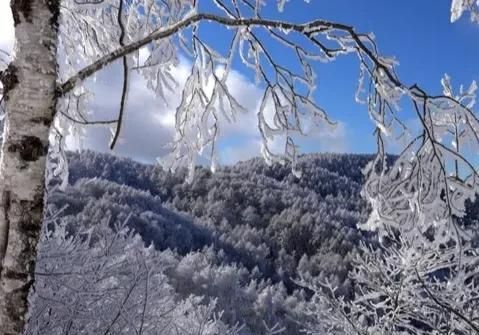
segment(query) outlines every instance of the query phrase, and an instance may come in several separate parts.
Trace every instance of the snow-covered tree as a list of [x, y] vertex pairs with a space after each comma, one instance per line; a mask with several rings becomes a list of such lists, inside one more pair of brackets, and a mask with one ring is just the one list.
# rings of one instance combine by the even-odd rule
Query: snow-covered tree
[[[379, 236], [378, 246], [363, 245], [354, 263], [350, 277], [355, 287], [355, 297], [349, 300], [337, 293], [337, 289], [331, 282], [318, 280], [302, 280], [303, 284], [315, 292], [310, 308], [313, 321], [306, 326], [309, 334], [479, 334], [479, 274], [476, 269], [479, 262], [479, 250], [477, 246], [477, 226], [464, 224], [465, 202], [474, 199], [477, 192], [477, 169], [471, 161], [479, 143], [478, 133], [479, 127], [477, 115], [473, 111], [476, 100], [477, 83], [473, 82], [467, 90], [461, 86], [458, 94], [454, 95], [450, 78], [446, 75], [442, 81], [443, 95], [429, 96], [416, 86], [411, 89], [413, 106], [422, 125], [421, 133], [412, 137], [411, 141], [391, 165], [387, 165], [384, 155], [384, 139], [391, 128], [378, 129], [378, 157], [364, 170], [369, 177], [364, 190], [372, 205], [373, 212], [362, 228], [377, 232]], [[472, 21], [477, 21], [477, 1], [453, 1], [451, 21], [457, 20], [465, 10], [471, 10]]]
[[[262, 83], [264, 91], [258, 116], [258, 128], [263, 140], [263, 155], [268, 162], [291, 161], [294, 174], [300, 173], [296, 166], [297, 148], [294, 136], [307, 133], [310, 124], [332, 125], [326, 113], [314, 100], [315, 83], [314, 62], [330, 62], [342, 55], [352, 54], [358, 57], [360, 65], [358, 100], [367, 104], [370, 116], [377, 128], [378, 156], [367, 171], [369, 179], [364, 191], [374, 208], [368, 227], [400, 229], [418, 236], [430, 231], [458, 244], [464, 235], [452, 220], [452, 215], [462, 215], [464, 201], [473, 197], [477, 186], [475, 169], [463, 155], [451, 148], [452, 144], [440, 141], [435, 115], [452, 112], [470, 123], [467, 128], [469, 138], [475, 143], [479, 124], [470, 108], [451, 96], [428, 94], [418, 86], [404, 84], [394, 70], [395, 60], [379, 54], [373, 35], [358, 32], [350, 25], [320, 19], [304, 23], [271, 20], [262, 15], [271, 4], [264, 1], [236, 0], [211, 0], [216, 8], [206, 12], [200, 0], [11, 0], [15, 29], [15, 50], [12, 57], [1, 57], [2, 107], [6, 111], [0, 167], [0, 324], [6, 333], [21, 333], [25, 322], [28, 291], [34, 281], [36, 249], [40, 234], [44, 203], [45, 177], [64, 173], [63, 145], [65, 137], [83, 125], [104, 123], [113, 126], [112, 147], [117, 143], [124, 117], [131, 71], [140, 71], [160, 98], [177, 85], [171, 71], [178, 64], [180, 52], [191, 59], [191, 71], [183, 87], [175, 118], [176, 130], [169, 167], [174, 168], [185, 163], [193, 173], [198, 152], [210, 152], [212, 170], [215, 166], [216, 140], [224, 120], [232, 120], [244, 110], [229, 90], [228, 83], [233, 57], [237, 55]], [[118, 117], [114, 120], [93, 120], [84, 110], [88, 94], [82, 82], [115, 61], [121, 62], [123, 82]], [[384, 137], [406, 130], [397, 113], [404, 100], [411, 101], [423, 131], [414, 138], [391, 168], [385, 167]], [[231, 46], [225, 54], [203, 39], [203, 24], [214, 24], [229, 30]], [[269, 39], [278, 43], [294, 55], [295, 66], [285, 66], [268, 48]], [[453, 1], [453, 20], [468, 8], [474, 13], [478, 5], [471, 0]], [[447, 175], [450, 160], [461, 162], [470, 175], [463, 179]], [[273, 149], [272, 140], [284, 143], [284, 151], [280, 154]], [[279, 0], [274, 3], [282, 11], [289, 1]]]
[[237, 334], [241, 327], [228, 327], [221, 320], [221, 312], [216, 310], [216, 303], [214, 299], [207, 300], [197, 296], [190, 296], [183, 299], [177, 295], [164, 272], [174, 263], [171, 251], [158, 252], [151, 246], [146, 248], [142, 239], [127, 227], [127, 220], [114, 223], [108, 216], [89, 229], [72, 226], [55, 216], [51, 216], [44, 228], [35, 270], [36, 282], [29, 298], [32, 307], [26, 334], [143, 334], [188, 335], [193, 334], [210, 335]]

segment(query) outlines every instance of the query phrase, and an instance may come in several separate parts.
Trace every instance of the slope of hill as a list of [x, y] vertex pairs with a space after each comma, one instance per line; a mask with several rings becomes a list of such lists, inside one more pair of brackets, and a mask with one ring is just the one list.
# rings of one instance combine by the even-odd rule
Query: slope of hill
[[300, 180], [291, 175], [289, 166], [266, 166], [261, 159], [255, 159], [219, 169], [214, 175], [204, 168], [198, 168], [192, 185], [185, 181], [186, 171], [169, 173], [156, 166], [144, 165], [131, 160], [92, 152], [70, 155], [70, 185], [64, 191], [52, 190], [48, 202], [53, 212], [62, 209], [61, 215], [71, 231], [88, 229], [107, 217], [111, 223], [128, 220], [128, 225], [141, 235], [142, 239], [160, 251], [171, 250], [167, 277], [177, 293], [185, 297], [192, 295], [215, 299], [219, 309], [224, 311], [222, 317], [228, 324], [245, 323], [244, 334], [264, 334], [266, 325], [278, 324], [286, 328], [286, 334], [298, 334], [305, 316], [303, 312], [310, 292], [294, 283], [300, 277], [328, 278], [338, 285], [342, 294], [349, 296], [353, 289], [346, 276], [358, 241], [369, 238], [356, 229], [356, 223], [366, 219], [367, 206], [360, 196], [362, 178], [361, 169], [372, 157], [365, 155], [315, 154], [302, 156], [299, 163], [304, 175]]

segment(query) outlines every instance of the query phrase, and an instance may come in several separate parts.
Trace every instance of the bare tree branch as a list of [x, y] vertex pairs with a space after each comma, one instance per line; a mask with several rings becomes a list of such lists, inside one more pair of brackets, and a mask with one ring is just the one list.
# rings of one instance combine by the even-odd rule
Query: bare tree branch
[[479, 325], [476, 324], [470, 320], [459, 311], [452, 306], [447, 303], [440, 301], [429, 289], [421, 276], [416, 267], [415, 271], [418, 279], [422, 285], [428, 296], [440, 307], [452, 313], [467, 323], [476, 333], [477, 334], [479, 334]]
[[61, 113], [62, 115], [63, 116], [74, 123], [84, 125], [107, 125], [117, 123], [118, 121], [117, 119], [111, 120], [81, 120], [75, 119], [66, 113], [62, 111]]
[[[121, 97], [120, 104], [120, 108], [118, 116], [118, 120], [116, 128], [114, 135], [110, 144], [110, 149], [113, 149], [115, 146], [119, 137], [122, 125], [125, 110], [128, 91], [129, 77], [129, 72], [128, 61], [126, 55], [122, 57], [123, 75], [123, 81]], [[117, 19], [120, 29], [120, 33], [119, 42], [121, 47], [125, 47], [125, 26], [122, 19], [123, 4], [123, 0], [120, 0]]]

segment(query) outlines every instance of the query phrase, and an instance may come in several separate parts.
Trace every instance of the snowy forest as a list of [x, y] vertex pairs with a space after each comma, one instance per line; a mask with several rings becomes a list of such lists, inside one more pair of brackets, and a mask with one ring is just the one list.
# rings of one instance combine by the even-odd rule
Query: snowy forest
[[[453, 0], [445, 2], [399, 1], [393, 11], [371, 0], [353, 8], [358, 2], [318, 2], [299, 0], [0, 0], [0, 335], [36, 334], [287, 335], [468, 335], [479, 334], [479, 159], [479, 117], [477, 110], [479, 0]], [[390, 31], [393, 16], [402, 31]], [[367, 30], [376, 24], [378, 32]], [[92, 129], [104, 131], [100, 137]], [[354, 153], [317, 153], [333, 151]]]
[[[83, 328], [82, 319], [89, 321], [99, 310], [86, 308], [98, 296], [109, 294], [101, 300], [111, 301], [111, 306], [103, 306], [100, 313], [109, 321], [120, 306], [133, 281], [122, 278], [115, 263], [122, 252], [123, 244], [135, 244], [134, 252], [140, 252], [153, 275], [162, 276], [163, 282], [150, 285], [152, 299], [151, 312], [160, 306], [162, 311], [174, 308], [164, 319], [172, 324], [160, 334], [175, 334], [174, 326], [183, 322], [177, 315], [190, 311], [181, 307], [180, 302], [192, 299], [205, 309], [213, 303], [214, 309], [208, 317], [210, 322], [216, 313], [221, 313], [221, 321], [231, 327], [237, 325], [243, 326], [240, 334], [268, 334], [267, 329], [282, 329], [284, 334], [299, 334], [309, 319], [311, 291], [298, 282], [303, 279], [313, 284], [315, 280], [330, 279], [347, 298], [352, 296], [355, 288], [347, 277], [360, 240], [374, 245], [375, 236], [367, 236], [356, 229], [356, 224], [367, 218], [367, 205], [359, 196], [362, 182], [361, 168], [372, 158], [368, 156], [323, 154], [301, 157], [299, 163], [306, 177], [298, 179], [290, 173], [290, 167], [277, 165], [270, 167], [258, 159], [223, 168], [213, 174], [206, 168], [199, 168], [192, 184], [185, 182], [185, 169], [172, 175], [155, 166], [142, 165], [130, 160], [91, 152], [71, 155], [70, 185], [64, 191], [54, 190], [49, 196], [49, 212], [57, 214], [51, 220], [51, 236], [46, 236], [40, 251], [39, 278], [41, 290], [36, 298], [32, 322], [39, 324], [38, 333], [43, 334], [63, 334], [68, 327], [71, 333], [80, 333]], [[95, 260], [95, 244], [114, 240], [119, 228], [132, 228], [144, 242], [139, 244], [129, 237], [115, 243], [121, 244], [112, 250], [115, 259], [109, 260], [104, 250], [99, 250], [101, 257]], [[126, 301], [125, 311], [135, 326], [141, 316], [137, 306], [146, 298], [139, 296]], [[133, 254], [120, 264], [134, 272], [144, 270]], [[103, 281], [118, 280], [117, 292], [104, 294]], [[68, 240], [68, 235], [89, 237], [90, 245]], [[145, 288], [146, 274], [134, 292], [140, 296]], [[127, 326], [123, 320], [115, 323], [117, 332]], [[150, 317], [148, 327], [158, 327], [154, 318]], [[99, 323], [95, 333], [100, 333], [106, 325]], [[91, 284], [92, 278], [103, 278], [98, 284]], [[146, 245], [153, 249], [146, 255]], [[169, 300], [169, 307], [161, 306]], [[203, 334], [217, 334], [206, 330]], [[59, 302], [51, 305], [52, 298]], [[87, 274], [97, 268], [94, 274]], [[202, 322], [194, 319], [188, 322]]]
[[[336, 293], [350, 301], [355, 295], [356, 287], [349, 274], [360, 253], [362, 243], [381, 253], [377, 235], [359, 230], [356, 225], [367, 220], [369, 212], [368, 205], [360, 195], [364, 177], [361, 171], [374, 156], [345, 154], [312, 154], [299, 157], [298, 165], [304, 175], [299, 179], [293, 176], [290, 167], [277, 164], [268, 167], [260, 158], [221, 168], [213, 174], [208, 168], [197, 168], [192, 184], [186, 181], [187, 169], [172, 174], [155, 165], [143, 165], [132, 160], [87, 151], [69, 155], [70, 166], [69, 185], [62, 191], [53, 182], [49, 191], [47, 219], [37, 267], [38, 288], [33, 295], [34, 307], [30, 321], [33, 334], [51, 334], [102, 333], [110, 322], [111, 333], [132, 333], [141, 326], [146, 333], [173, 334], [270, 334], [297, 334], [313, 331], [318, 320], [315, 314], [314, 285], [327, 280], [338, 289]], [[467, 216], [462, 219], [463, 223], [478, 231], [477, 213], [479, 206], [469, 203]], [[123, 317], [115, 319], [120, 309]], [[473, 240], [479, 244], [479, 234]], [[204, 330], [198, 331], [204, 322]]]

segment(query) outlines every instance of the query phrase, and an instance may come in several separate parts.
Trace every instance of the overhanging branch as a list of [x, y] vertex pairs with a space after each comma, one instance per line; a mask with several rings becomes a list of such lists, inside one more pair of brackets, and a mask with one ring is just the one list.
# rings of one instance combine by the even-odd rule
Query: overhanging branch
[[261, 27], [270, 29], [273, 28], [294, 31], [303, 35], [309, 39], [314, 37], [313, 33], [331, 30], [339, 30], [348, 34], [356, 43], [358, 48], [367, 55], [377, 68], [383, 70], [388, 79], [399, 87], [404, 87], [392, 72], [385, 66], [381, 62], [375, 55], [374, 51], [369, 49], [361, 39], [361, 35], [355, 32], [353, 27], [344, 24], [322, 20], [315, 20], [310, 22], [298, 24], [283, 21], [271, 20], [260, 18], [237, 18], [225, 17], [208, 13], [198, 13], [186, 17], [182, 20], [168, 27], [159, 29], [142, 39], [119, 48], [109, 54], [104, 56], [78, 72], [59, 86], [58, 93], [60, 96], [69, 92], [79, 82], [84, 80], [103, 68], [116, 60], [136, 51], [154, 41], [169, 37], [175, 34], [181, 30], [189, 27], [201, 21], [215, 22], [224, 26], [231, 27]]

